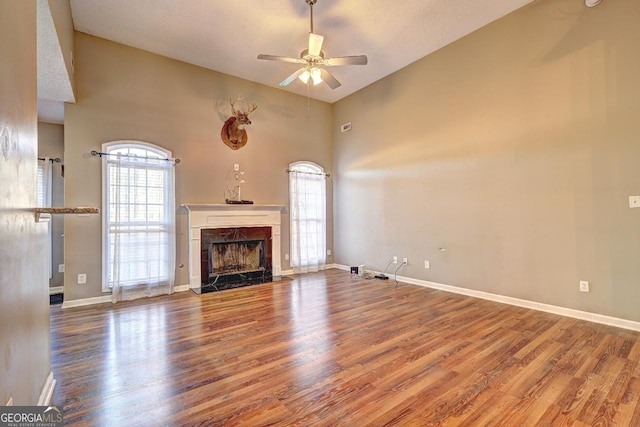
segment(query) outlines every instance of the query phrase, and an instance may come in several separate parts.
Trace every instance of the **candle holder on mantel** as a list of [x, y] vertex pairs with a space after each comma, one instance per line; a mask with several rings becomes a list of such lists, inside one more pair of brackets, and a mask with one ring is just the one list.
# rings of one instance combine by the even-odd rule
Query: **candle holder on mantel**
[[[244, 178], [245, 172], [241, 171], [238, 164], [234, 164], [233, 168], [229, 170], [225, 178], [225, 183], [226, 187], [225, 194], [225, 202], [228, 204], [253, 204], [253, 201], [249, 200], [243, 200], [241, 197], [241, 186], [247, 183]], [[230, 185], [229, 180], [231, 174], [233, 174], [234, 180], [233, 185]]]

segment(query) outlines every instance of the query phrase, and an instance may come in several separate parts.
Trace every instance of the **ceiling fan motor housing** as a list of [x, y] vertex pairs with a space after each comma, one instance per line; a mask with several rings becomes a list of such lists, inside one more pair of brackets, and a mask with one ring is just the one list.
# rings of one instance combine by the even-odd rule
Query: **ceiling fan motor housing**
[[320, 61], [324, 59], [324, 53], [320, 50], [319, 55], [315, 56], [316, 55], [310, 55], [308, 49], [306, 49], [302, 51], [300, 55], [301, 59], [303, 59], [310, 62], [316, 62]]

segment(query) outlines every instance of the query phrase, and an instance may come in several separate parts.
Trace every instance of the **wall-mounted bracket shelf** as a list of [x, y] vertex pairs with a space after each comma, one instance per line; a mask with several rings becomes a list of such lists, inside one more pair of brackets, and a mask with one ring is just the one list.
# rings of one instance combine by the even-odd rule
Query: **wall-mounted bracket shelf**
[[68, 208], [58, 207], [50, 207], [46, 208], [34, 208], [36, 222], [46, 222], [50, 221], [52, 214], [76, 214], [80, 216], [87, 216], [90, 214], [96, 214], [100, 213], [99, 208], [85, 207]]

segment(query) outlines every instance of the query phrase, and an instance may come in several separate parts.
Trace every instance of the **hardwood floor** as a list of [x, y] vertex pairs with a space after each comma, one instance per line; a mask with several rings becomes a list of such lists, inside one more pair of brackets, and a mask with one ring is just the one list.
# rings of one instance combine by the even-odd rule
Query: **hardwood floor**
[[367, 280], [336, 269], [273, 283], [200, 295], [187, 292], [135, 302], [66, 309], [51, 307], [52, 368], [57, 384], [52, 403], [64, 406], [65, 425], [274, 426], [382, 426], [386, 425], [543, 426], [640, 425], [640, 334], [634, 332], [406, 284], [395, 287], [392, 281]]

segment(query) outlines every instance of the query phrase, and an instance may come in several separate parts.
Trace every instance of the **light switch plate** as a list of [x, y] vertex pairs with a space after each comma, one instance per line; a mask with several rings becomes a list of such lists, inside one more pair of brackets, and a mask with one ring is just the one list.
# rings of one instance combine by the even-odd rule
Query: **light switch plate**
[[640, 208], [640, 196], [629, 196], [629, 207], [632, 208]]

